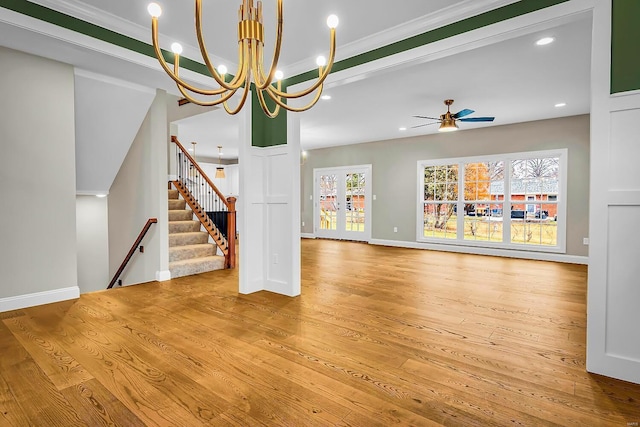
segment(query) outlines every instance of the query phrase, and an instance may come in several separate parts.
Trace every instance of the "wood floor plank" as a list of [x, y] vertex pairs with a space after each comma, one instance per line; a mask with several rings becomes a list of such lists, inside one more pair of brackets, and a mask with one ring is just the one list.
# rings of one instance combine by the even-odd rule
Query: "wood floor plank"
[[142, 427], [146, 425], [137, 416], [118, 400], [115, 396], [105, 389], [99, 381], [92, 379], [83, 383], [72, 385], [61, 392], [74, 408], [80, 418], [89, 426], [99, 426]]
[[0, 358], [5, 360], [0, 371], [0, 425], [4, 425], [17, 427], [29, 425], [29, 419], [22, 408], [19, 402], [14, 395], [9, 384], [2, 374], [7, 370], [12, 369], [18, 359], [22, 359], [27, 357], [26, 351], [20, 346], [18, 341], [13, 338], [11, 333], [1, 321], [0, 324], [0, 348], [2, 351]]

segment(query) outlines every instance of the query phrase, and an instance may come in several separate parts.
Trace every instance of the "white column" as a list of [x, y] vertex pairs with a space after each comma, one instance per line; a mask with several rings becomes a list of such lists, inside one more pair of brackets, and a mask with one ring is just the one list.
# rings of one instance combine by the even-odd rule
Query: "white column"
[[239, 292], [245, 294], [265, 290], [290, 296], [300, 295], [300, 232], [299, 228], [300, 216], [300, 166], [299, 162], [300, 144], [300, 134], [299, 119], [295, 114], [287, 114], [287, 144], [263, 148], [251, 146], [251, 108], [248, 100], [241, 114], [239, 161], [239, 179], [241, 208], [238, 212], [239, 229], [242, 230], [239, 242], [240, 251], [239, 262]]
[[640, 91], [610, 95], [611, 35], [611, 0], [596, 0], [593, 19], [591, 134], [590, 199], [590, 235], [587, 334], [587, 371], [633, 382], [640, 383], [640, 330], [638, 326], [638, 310], [640, 303], [640, 229], [637, 224], [640, 217], [640, 175], [637, 171], [637, 160], [640, 156], [640, 145], [637, 140], [640, 133]]

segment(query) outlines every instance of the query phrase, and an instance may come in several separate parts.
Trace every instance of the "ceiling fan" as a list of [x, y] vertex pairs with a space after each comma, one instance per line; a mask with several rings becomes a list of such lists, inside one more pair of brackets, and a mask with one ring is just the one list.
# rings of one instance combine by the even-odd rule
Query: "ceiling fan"
[[411, 128], [415, 128], [440, 123], [439, 131], [442, 132], [458, 131], [457, 121], [466, 122], [490, 122], [494, 121], [495, 117], [465, 117], [475, 112], [474, 110], [464, 109], [454, 114], [450, 113], [450, 107], [454, 101], [453, 99], [448, 99], [443, 102], [447, 107], [447, 112], [438, 118], [423, 116], [413, 116], [413, 117], [425, 119], [435, 120], [435, 122], [414, 126]]

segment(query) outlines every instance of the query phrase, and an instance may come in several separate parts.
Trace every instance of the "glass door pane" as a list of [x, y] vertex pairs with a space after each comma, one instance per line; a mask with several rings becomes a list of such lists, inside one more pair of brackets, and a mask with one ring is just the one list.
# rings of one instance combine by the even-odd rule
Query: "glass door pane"
[[337, 230], [337, 174], [329, 174], [327, 175], [321, 175], [319, 185], [319, 195], [320, 199], [319, 203], [320, 207], [319, 214], [320, 215], [319, 228], [323, 230]]

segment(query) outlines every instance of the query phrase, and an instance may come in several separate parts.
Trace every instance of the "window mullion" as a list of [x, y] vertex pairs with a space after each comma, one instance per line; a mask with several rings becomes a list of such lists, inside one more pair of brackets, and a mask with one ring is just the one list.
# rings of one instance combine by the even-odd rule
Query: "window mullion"
[[503, 174], [504, 185], [503, 216], [503, 243], [511, 243], [511, 183], [512, 173], [511, 160], [508, 158], [504, 158], [504, 165], [505, 171]]
[[464, 167], [465, 167], [463, 162], [458, 162], [458, 195], [456, 204], [457, 216], [457, 222], [456, 239], [460, 241], [464, 241], [464, 193], [465, 185], [464, 178], [465, 174]]

